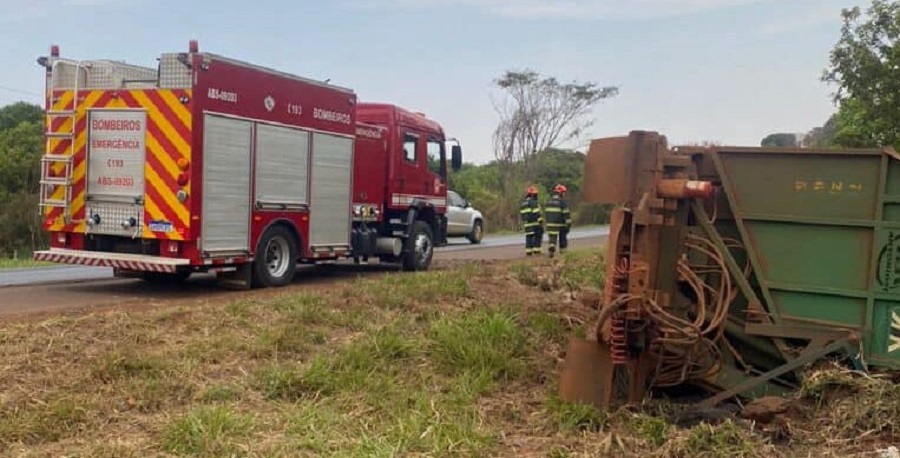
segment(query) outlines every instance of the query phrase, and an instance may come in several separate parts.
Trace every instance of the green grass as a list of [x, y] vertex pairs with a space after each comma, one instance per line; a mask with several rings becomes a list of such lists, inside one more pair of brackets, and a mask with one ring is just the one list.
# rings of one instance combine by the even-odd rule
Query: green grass
[[455, 318], [442, 317], [433, 322], [429, 330], [430, 349], [438, 368], [448, 374], [462, 374], [484, 382], [486, 389], [494, 382], [512, 379], [522, 374], [525, 369], [526, 342], [525, 335], [514, 316], [506, 312], [492, 311], [478, 311], [467, 316]]
[[6, 444], [19, 443], [28, 446], [53, 442], [75, 435], [88, 423], [89, 412], [94, 406], [89, 400], [83, 397], [64, 397], [37, 404], [30, 405], [15, 409], [4, 408], [0, 409], [0, 452]]
[[555, 397], [551, 397], [547, 402], [547, 408], [551, 412], [556, 424], [557, 429], [564, 432], [587, 431], [598, 431], [608, 426], [609, 419], [607, 414], [598, 410], [593, 406], [585, 404], [564, 402]]
[[40, 261], [36, 261], [32, 259], [22, 259], [0, 258], [0, 269], [12, 269], [27, 268], [51, 266], [58, 266], [61, 264]]
[[250, 294], [229, 302], [194, 303], [130, 313], [110, 311], [0, 327], [0, 350], [4, 357], [4, 371], [0, 372], [0, 456], [186, 456], [190, 457], [399, 456], [597, 456], [613, 432], [630, 438], [620, 456], [703, 456], [715, 447], [740, 457], [746, 450], [762, 449], [758, 437], [737, 426], [678, 429], [662, 419], [643, 414], [626, 415], [601, 412], [589, 406], [563, 403], [556, 398], [560, 359], [568, 338], [581, 327], [566, 317], [576, 305], [560, 303], [560, 294], [518, 281], [521, 277], [540, 276], [555, 268], [569, 281], [559, 288], [591, 287], [601, 259], [595, 251], [578, 251], [554, 260], [531, 260], [511, 266], [468, 263], [453, 269], [352, 280], [322, 293], [288, 289], [268, 294]]
[[563, 265], [560, 273], [565, 283], [573, 289], [590, 288], [601, 290], [604, 286], [605, 272], [605, 258], [602, 250], [592, 249], [570, 250], [563, 254]]
[[163, 449], [169, 452], [187, 456], [206, 457], [237, 456], [241, 449], [242, 444], [249, 434], [253, 423], [250, 417], [236, 413], [230, 408], [226, 406], [203, 406], [189, 412], [185, 415], [176, 418], [164, 429], [162, 443]]

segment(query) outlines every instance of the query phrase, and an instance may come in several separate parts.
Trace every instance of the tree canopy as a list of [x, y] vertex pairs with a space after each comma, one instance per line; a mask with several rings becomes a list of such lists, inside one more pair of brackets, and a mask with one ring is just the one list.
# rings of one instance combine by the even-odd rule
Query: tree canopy
[[791, 147], [798, 146], [798, 140], [796, 135], [791, 133], [774, 133], [765, 137], [761, 142], [761, 146], [766, 147]]
[[44, 245], [44, 235], [40, 226], [40, 220], [37, 216], [39, 183], [40, 159], [43, 149], [43, 110], [39, 106], [21, 102], [0, 108], [0, 256], [9, 255], [17, 252], [23, 255]]
[[840, 106], [834, 120], [832, 143], [852, 147], [900, 146], [900, 40], [900, 1], [874, 0], [866, 10], [856, 7], [843, 10], [841, 32], [839, 39], [830, 53], [829, 65], [822, 77], [823, 81], [835, 85], [834, 102]]
[[[493, 103], [500, 119], [493, 135], [495, 159], [505, 167], [501, 172], [510, 172], [512, 164], [519, 162], [525, 165], [521, 170], [525, 179], [534, 179], [536, 171], [534, 161], [538, 154], [551, 148], [558, 147], [582, 135], [593, 123], [590, 113], [597, 104], [618, 94], [618, 88], [613, 86], [601, 86], [594, 82], [578, 82], [562, 83], [555, 77], [542, 75], [534, 70], [507, 70], [493, 82], [501, 90], [502, 96]], [[505, 173], [499, 177], [503, 187], [512, 179]]]

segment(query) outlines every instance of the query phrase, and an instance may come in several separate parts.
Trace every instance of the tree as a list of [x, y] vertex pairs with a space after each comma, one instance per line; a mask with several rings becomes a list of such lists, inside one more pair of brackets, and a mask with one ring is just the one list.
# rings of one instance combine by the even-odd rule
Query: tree
[[503, 97], [494, 104], [500, 120], [493, 136], [495, 157], [505, 173], [501, 177], [501, 187], [507, 190], [513, 163], [523, 162], [526, 180], [532, 180], [535, 176], [534, 160], [538, 153], [563, 144], [578, 137], [594, 124], [588, 115], [599, 102], [618, 94], [618, 87], [602, 87], [593, 82], [580, 82], [562, 83], [554, 77], [543, 76], [534, 70], [507, 70], [494, 83], [503, 92]]
[[791, 133], [774, 133], [765, 137], [761, 142], [761, 146], [766, 147], [793, 147], [798, 146], [798, 140], [796, 135]]
[[900, 1], [874, 0], [864, 14], [859, 7], [842, 10], [843, 21], [840, 38], [830, 53], [830, 64], [823, 74], [823, 81], [837, 85], [834, 100], [839, 107], [836, 119], [836, 132], [834, 142], [844, 146], [900, 146], [900, 40]]
[[26, 121], [6, 130], [0, 130], [0, 196], [19, 192], [34, 193], [38, 192], [41, 152], [42, 154], [42, 130], [40, 125]]
[[838, 128], [838, 114], [832, 114], [823, 126], [812, 128], [802, 140], [802, 146], [809, 147], [825, 147], [833, 144]]
[[40, 106], [24, 102], [18, 102], [0, 108], [0, 132], [17, 126], [23, 122], [30, 122], [34, 124], [41, 124], [43, 121], [43, 110]]
[[43, 115], [40, 106], [19, 103], [0, 108], [0, 256], [16, 253], [25, 254], [44, 245], [46, 241], [37, 215], [40, 165], [40, 159], [43, 149]]

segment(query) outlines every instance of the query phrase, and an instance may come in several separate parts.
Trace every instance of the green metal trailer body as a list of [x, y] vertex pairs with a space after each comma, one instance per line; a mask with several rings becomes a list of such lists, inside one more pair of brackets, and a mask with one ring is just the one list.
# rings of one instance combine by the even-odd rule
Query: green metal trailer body
[[714, 148], [699, 156], [699, 160], [711, 162], [716, 174], [703, 177], [721, 184], [722, 195], [727, 198], [727, 208], [747, 250], [763, 301], [775, 324], [847, 329], [856, 331], [862, 339], [867, 364], [894, 367], [900, 366], [900, 160], [892, 153], [875, 150], [767, 149], [759, 148]]
[[[900, 155], [891, 150], [720, 147], [669, 147], [666, 138], [656, 133], [635, 131], [628, 136], [594, 140], [586, 159], [583, 195], [588, 202], [615, 204], [607, 250], [607, 283], [593, 346], [574, 341], [569, 349], [593, 354], [569, 355], [560, 385], [561, 397], [606, 406], [620, 397], [639, 402], [651, 389], [689, 383], [718, 391], [711, 404], [738, 394], [749, 396], [780, 393], [797, 385], [801, 365], [836, 352], [843, 352], [856, 367], [900, 368]], [[577, 376], [579, 361], [600, 362], [590, 380]]]

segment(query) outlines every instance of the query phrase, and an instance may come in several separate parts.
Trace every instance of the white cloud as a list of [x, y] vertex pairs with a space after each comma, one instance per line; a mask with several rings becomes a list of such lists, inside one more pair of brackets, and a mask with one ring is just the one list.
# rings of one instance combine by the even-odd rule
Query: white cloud
[[363, 1], [357, 0], [351, 3], [356, 6], [367, 6], [372, 7], [390, 5], [411, 8], [418, 8], [440, 6], [464, 6], [477, 9], [490, 14], [512, 17], [525, 18], [601, 19], [631, 19], [667, 17], [698, 13], [717, 9], [766, 2], [772, 2], [778, 0], [551, 0], [496, 0], [369, 0]]

